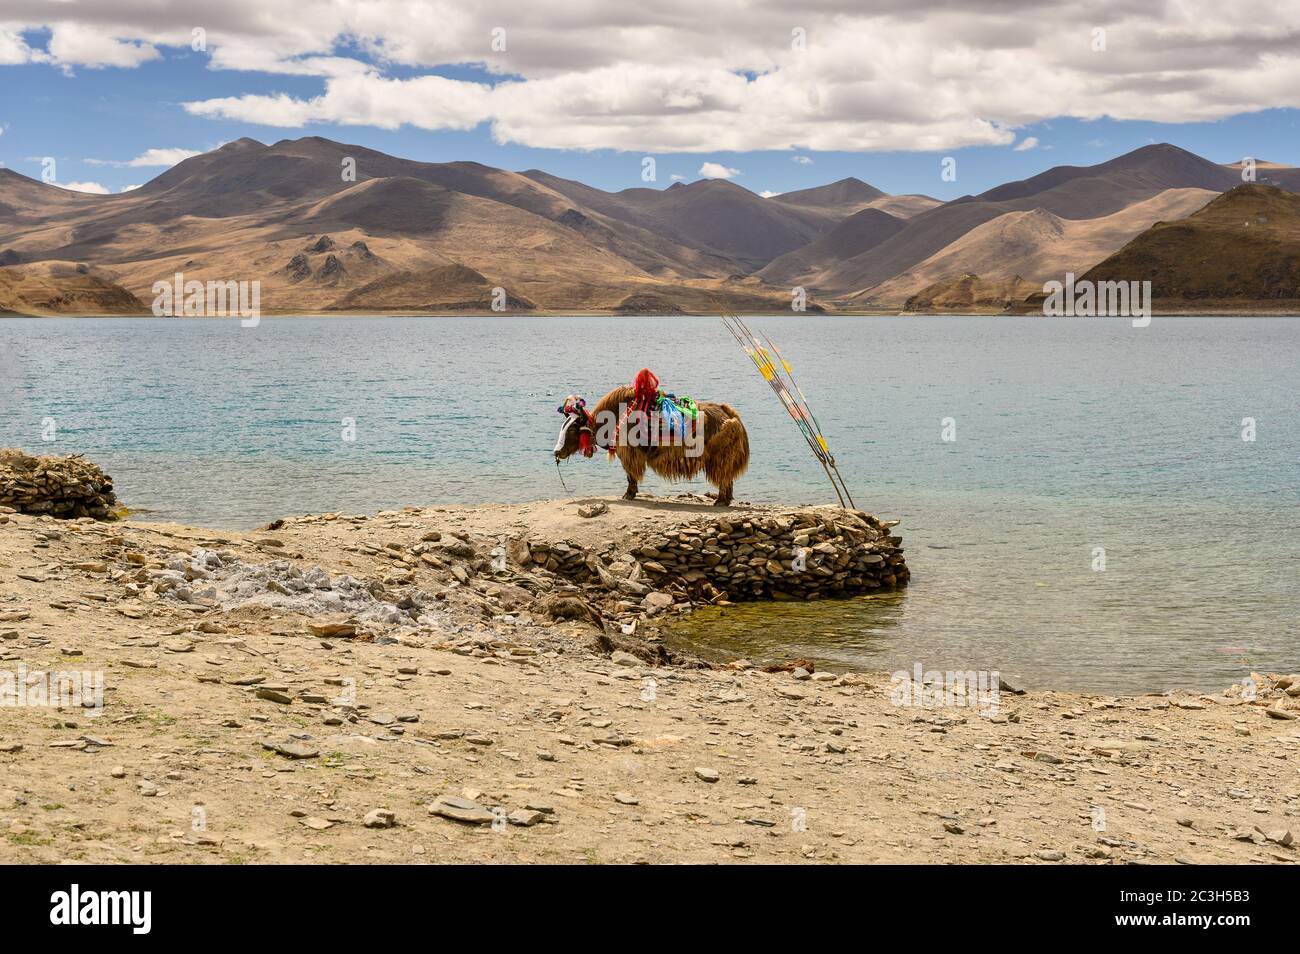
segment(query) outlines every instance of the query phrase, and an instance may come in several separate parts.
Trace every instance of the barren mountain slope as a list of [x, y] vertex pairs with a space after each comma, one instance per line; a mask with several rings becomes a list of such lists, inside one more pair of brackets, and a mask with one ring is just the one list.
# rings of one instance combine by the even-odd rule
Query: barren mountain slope
[[827, 271], [839, 263], [869, 250], [905, 228], [905, 221], [876, 208], [864, 208], [845, 219], [820, 238], [798, 249], [780, 256], [756, 273], [773, 285], [788, 286], [797, 285], [816, 287], [820, 285]]
[[1169, 189], [1196, 188], [1223, 192], [1241, 181], [1232, 171], [1172, 145], [1147, 146], [1093, 167], [1060, 166], [1028, 179], [1006, 184], [974, 197], [965, 197], [911, 218], [906, 229], [872, 249], [847, 260], [827, 272], [818, 288], [826, 293], [855, 294], [893, 278], [945, 248], [972, 229], [1007, 212], [1041, 209], [1065, 219], [1092, 218], [1111, 214]]
[[855, 301], [865, 304], [891, 305], [901, 303], [926, 287], [970, 273], [976, 274], [988, 282], [1018, 276], [1034, 284], [1061, 277], [1068, 271], [1082, 273], [1157, 221], [1181, 218], [1208, 203], [1217, 194], [1203, 189], [1172, 189], [1109, 216], [1079, 220], [1064, 219], [1042, 209], [1006, 213], [971, 230], [949, 246], [893, 279], [855, 296]]

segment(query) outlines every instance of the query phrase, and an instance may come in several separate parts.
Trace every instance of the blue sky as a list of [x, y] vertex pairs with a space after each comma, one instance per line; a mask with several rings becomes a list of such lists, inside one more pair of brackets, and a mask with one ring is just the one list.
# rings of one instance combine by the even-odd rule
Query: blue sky
[[[277, 95], [307, 103], [327, 90], [331, 77], [241, 68], [215, 68], [211, 53], [154, 40], [157, 57], [127, 66], [90, 67], [67, 62], [25, 62], [0, 67], [0, 163], [19, 172], [39, 178], [41, 156], [57, 158], [59, 182], [97, 183], [112, 191], [141, 184], [166, 168], [125, 165], [150, 149], [206, 150], [244, 135], [266, 142], [315, 134], [425, 161], [471, 160], [513, 170], [539, 168], [609, 190], [641, 186], [641, 157], [656, 156], [658, 188], [670, 185], [674, 176], [694, 181], [706, 161], [734, 171], [732, 180], [756, 192], [783, 192], [855, 176], [891, 193], [921, 192], [946, 200], [1064, 164], [1091, 165], [1151, 142], [1168, 141], [1216, 161], [1231, 162], [1247, 155], [1284, 163], [1300, 159], [1296, 108], [1270, 108], [1266, 100], [1218, 118], [1177, 122], [1048, 116], [1021, 123], [990, 115], [1005, 143], [961, 144], [961, 134], [939, 149], [709, 149], [707, 134], [690, 142], [690, 150], [622, 149], [599, 145], [598, 131], [590, 148], [548, 148], [527, 141], [548, 138], [516, 121], [504, 135], [487, 118], [467, 129], [423, 128], [407, 123], [391, 129], [343, 114], [343, 122], [306, 121], [290, 128], [242, 118], [240, 114], [266, 114], [256, 100]], [[397, 83], [437, 75], [470, 90], [495, 84], [527, 84], [529, 69], [516, 73], [463, 65], [402, 63], [375, 56], [336, 38], [327, 42], [321, 54], [344, 58]], [[50, 28], [35, 25], [19, 34], [29, 50], [53, 49]], [[239, 105], [198, 114], [184, 104], [229, 99]], [[957, 158], [957, 181], [941, 181], [940, 160], [947, 155]], [[911, 118], [917, 139], [924, 138], [925, 118]], [[867, 130], [874, 121], [869, 109], [856, 121]], [[544, 81], [555, 76], [554, 67], [537, 71]], [[638, 128], [619, 135], [655, 136]], [[457, 100], [459, 91], [449, 88], [444, 99]], [[738, 137], [718, 136], [722, 145]]]

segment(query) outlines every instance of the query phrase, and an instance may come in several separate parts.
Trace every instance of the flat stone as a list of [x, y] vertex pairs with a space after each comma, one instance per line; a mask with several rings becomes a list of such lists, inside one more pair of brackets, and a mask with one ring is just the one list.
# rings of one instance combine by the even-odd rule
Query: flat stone
[[357, 627], [355, 623], [314, 623], [309, 625], [309, 629], [313, 635], [324, 638], [345, 638], [355, 636], [357, 632]]
[[495, 819], [494, 814], [476, 801], [454, 795], [442, 795], [428, 809], [428, 813], [467, 824], [482, 825], [490, 825]]
[[510, 813], [507, 817], [507, 820], [510, 824], [522, 827], [530, 827], [542, 821], [545, 817], [542, 812], [533, 810], [520, 809]]

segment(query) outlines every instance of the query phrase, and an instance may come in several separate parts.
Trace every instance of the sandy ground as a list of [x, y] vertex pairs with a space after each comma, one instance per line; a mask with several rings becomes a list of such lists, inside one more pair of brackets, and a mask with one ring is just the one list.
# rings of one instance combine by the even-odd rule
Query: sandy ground
[[[255, 863], [622, 862], [1293, 862], [1300, 803], [1300, 723], [1234, 698], [1178, 693], [1125, 699], [1047, 692], [1001, 693], [995, 709], [895, 706], [887, 674], [765, 673], [743, 668], [648, 667], [637, 659], [598, 652], [592, 627], [536, 619], [510, 584], [426, 562], [413, 551], [427, 534], [610, 534], [673, 518], [681, 507], [612, 507], [602, 522], [572, 516], [581, 500], [516, 507], [431, 509], [288, 524], [274, 531], [242, 533], [134, 523], [110, 525], [0, 514], [0, 673], [30, 686], [37, 671], [101, 673], [103, 709], [33, 705], [0, 707], [0, 862]], [[321, 630], [339, 617], [264, 606], [228, 610], [157, 593], [148, 580], [198, 547], [223, 552], [228, 566], [287, 565], [349, 574], [385, 599], [416, 590], [427, 604], [419, 622]]]

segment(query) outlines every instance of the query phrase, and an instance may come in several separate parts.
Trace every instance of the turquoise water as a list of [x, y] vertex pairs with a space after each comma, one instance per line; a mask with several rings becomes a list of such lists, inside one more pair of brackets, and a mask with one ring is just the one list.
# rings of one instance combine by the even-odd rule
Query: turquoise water
[[[809, 607], [731, 609], [690, 638], [724, 654], [806, 656], [869, 668], [994, 669], [1032, 685], [1118, 691], [1221, 687], [1256, 668], [1300, 670], [1300, 544], [1299, 319], [1157, 318], [1144, 330], [1118, 319], [777, 317], [751, 320], [781, 344], [825, 428], [859, 506], [901, 523], [915, 585], [901, 598]], [[516, 501], [563, 495], [550, 453], [560, 421], [554, 409], [570, 391], [596, 397], [646, 364], [670, 390], [733, 403], [745, 418], [753, 450], [750, 473], [737, 484], [737, 499], [761, 502], [827, 502], [831, 489], [790, 421], [716, 318], [324, 318], [266, 320], [251, 330], [232, 320], [0, 320], [0, 444], [53, 453], [86, 452], [113, 474], [123, 500], [152, 518], [248, 528], [287, 514], [340, 510], [357, 512], [439, 502]], [[600, 458], [563, 465], [573, 494], [621, 494], [622, 471]], [[954, 419], [956, 441], [941, 441], [942, 419]], [[1246, 417], [1256, 420], [1257, 440], [1240, 439]], [[1105, 548], [1106, 570], [1092, 570], [1097, 547]], [[344, 440], [344, 418], [355, 420], [355, 441]], [[667, 487], [650, 476], [643, 489], [660, 494]], [[41, 439], [52, 417], [55, 441]]]

